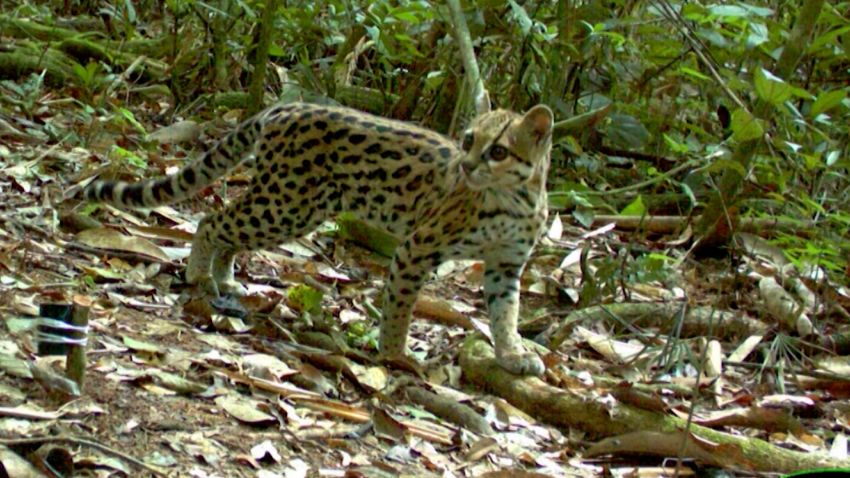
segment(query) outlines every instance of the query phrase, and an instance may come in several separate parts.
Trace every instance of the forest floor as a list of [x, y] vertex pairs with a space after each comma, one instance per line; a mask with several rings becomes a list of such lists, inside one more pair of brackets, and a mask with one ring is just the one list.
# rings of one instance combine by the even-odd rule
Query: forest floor
[[[481, 290], [482, 264], [462, 261], [442, 265], [422, 293], [412, 333], [412, 348], [427, 366], [421, 376], [374, 363], [377, 334], [375, 311], [389, 260], [341, 236], [333, 225], [274, 250], [241, 255], [238, 278], [251, 287], [246, 300], [211, 304], [194, 298], [181, 284], [183, 264], [197, 220], [245, 185], [245, 170], [206, 190], [199, 198], [141, 213], [91, 206], [69, 198], [75, 186], [107, 168], [120, 177], [133, 178], [169, 172], [197, 153], [199, 143], [217, 137], [240, 113], [231, 111], [218, 121], [169, 128], [168, 105], [151, 101], [128, 105], [107, 99], [96, 110], [30, 79], [18, 84], [30, 102], [0, 101], [0, 312], [9, 334], [0, 335], [0, 437], [20, 454], [42, 445], [17, 439], [40, 437], [67, 453], [81, 476], [143, 476], [153, 467], [163, 476], [222, 477], [253, 476], [540, 476], [661, 476], [674, 470], [676, 453], [647, 442], [642, 449], [614, 449], [591, 458], [592, 443], [607, 436], [600, 425], [583, 429], [580, 409], [566, 426], [545, 422], [546, 410], [524, 409], [518, 398], [485, 393], [480, 380], [469, 381], [459, 359], [467, 336], [487, 329]], [[621, 404], [766, 441], [785, 449], [845, 457], [850, 414], [845, 365], [796, 337], [800, 331], [765, 314], [760, 287], [762, 277], [782, 276], [783, 255], [755, 235], [746, 235], [732, 259], [694, 259], [688, 255], [689, 228], [668, 236], [603, 227], [590, 230], [569, 224], [568, 216], [550, 215], [551, 229], [523, 276], [523, 330], [531, 337], [560, 339], [558, 348], [546, 356], [546, 383], [618, 415]], [[29, 325], [47, 303], [71, 304], [90, 309], [85, 385], [79, 394], [48, 373], [63, 374], [65, 356], [37, 355]], [[825, 331], [850, 302], [845, 288], [829, 289], [830, 309], [819, 295], [809, 313]], [[426, 410], [430, 400], [469, 405], [482, 421], [453, 420]], [[654, 313], [602, 309], [602, 315], [575, 316], [582, 307], [623, 302], [659, 306]], [[683, 461], [679, 476], [700, 475], [705, 464], [723, 467], [722, 450], [701, 462]], [[685, 307], [729, 313], [729, 317], [687, 319]], [[594, 278], [581, 276], [582, 262]]]

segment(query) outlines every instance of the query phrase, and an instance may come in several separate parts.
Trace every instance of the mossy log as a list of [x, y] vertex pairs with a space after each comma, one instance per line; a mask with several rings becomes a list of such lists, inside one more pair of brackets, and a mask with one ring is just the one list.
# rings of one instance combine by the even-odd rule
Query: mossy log
[[26, 76], [32, 73], [40, 73], [45, 70], [45, 80], [49, 85], [61, 86], [73, 81], [76, 76], [71, 66], [72, 60], [62, 52], [51, 48], [37, 49], [32, 42], [21, 42], [9, 51], [0, 51], [0, 79], [8, 79], [15, 80]]
[[158, 39], [139, 39], [123, 41], [118, 41], [100, 37], [96, 40], [87, 40], [87, 38], [94, 37], [103, 34], [88, 32], [83, 33], [72, 29], [55, 26], [45, 25], [20, 18], [15, 18], [8, 15], [0, 14], [0, 30], [7, 36], [25, 39], [35, 39], [48, 42], [63, 42], [69, 40], [74, 40], [97, 45], [101, 48], [114, 52], [126, 52], [146, 55], [150, 57], [158, 57], [163, 56], [167, 53], [168, 43], [168, 37], [164, 36]]
[[[37, 45], [36, 51], [61, 51], [78, 63], [85, 64], [91, 61], [99, 61], [110, 65], [126, 68], [138, 61], [142, 55], [141, 63], [146, 67], [138, 72], [142, 80], [157, 80], [163, 77], [168, 66], [154, 58], [162, 53], [163, 42], [159, 40], [138, 40], [122, 42], [106, 39], [88, 39], [96, 35], [89, 33], [85, 34], [59, 27], [47, 26], [21, 19], [11, 18], [5, 15], [0, 15], [0, 29], [8, 35], [22, 39], [14, 45], [15, 50], [22, 44]], [[64, 63], [71, 69], [71, 62], [66, 59]]]
[[378, 90], [351, 85], [342, 85], [337, 87], [335, 99], [344, 105], [357, 109], [380, 115], [391, 109], [399, 99], [399, 96], [394, 94], [387, 94]]
[[[693, 456], [710, 465], [753, 471], [786, 473], [802, 469], [850, 467], [850, 461], [836, 459], [824, 454], [798, 452], [778, 447], [760, 439], [737, 436], [696, 425], [689, 425], [683, 419], [619, 403], [612, 409], [610, 403], [590, 398], [592, 393], [584, 395], [552, 386], [535, 377], [522, 377], [511, 374], [497, 364], [492, 347], [481, 337], [472, 337], [464, 345], [459, 356], [464, 379], [501, 397], [538, 419], [560, 427], [580, 429], [595, 438], [628, 436], [638, 430], [644, 434], [688, 441], [681, 448], [686, 456]], [[667, 453], [669, 447], [653, 447], [653, 443], [645, 443], [641, 453]], [[604, 440], [599, 444], [616, 452], [610, 441]]]

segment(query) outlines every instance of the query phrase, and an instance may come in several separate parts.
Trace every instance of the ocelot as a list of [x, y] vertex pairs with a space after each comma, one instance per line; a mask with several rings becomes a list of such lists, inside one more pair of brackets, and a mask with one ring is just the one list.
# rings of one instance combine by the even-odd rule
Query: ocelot
[[553, 118], [550, 108], [539, 104], [521, 115], [504, 109], [487, 112], [474, 119], [458, 147], [454, 141], [428, 129], [346, 108], [294, 103], [273, 106], [245, 121], [175, 174], [136, 182], [95, 181], [85, 189], [85, 198], [126, 208], [149, 207], [182, 200], [217, 180], [253, 152], [256, 172], [247, 191], [224, 208], [205, 217], [197, 227], [186, 271], [186, 281], [217, 295], [221, 292], [239, 294], [245, 291], [234, 279], [234, 256], [239, 251], [268, 248], [307, 232], [344, 210], [399, 237], [403, 241], [396, 249], [385, 291], [380, 336], [381, 354], [387, 358], [404, 357], [413, 306], [420, 288], [430, 272], [443, 261], [455, 258], [479, 258], [485, 261], [484, 293], [491, 319], [497, 359], [502, 367], [516, 374], [539, 375], [545, 370], [540, 357], [525, 350], [517, 330], [520, 275], [545, 224], [547, 216], [546, 180], [549, 164]]

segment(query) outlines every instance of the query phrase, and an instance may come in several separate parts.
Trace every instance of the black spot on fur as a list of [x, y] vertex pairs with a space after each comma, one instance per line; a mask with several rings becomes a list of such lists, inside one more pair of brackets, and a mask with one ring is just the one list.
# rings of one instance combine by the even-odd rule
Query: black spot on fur
[[392, 177], [396, 179], [400, 179], [406, 177], [412, 170], [412, 169], [409, 165], [405, 165], [398, 168], [392, 173]]
[[311, 138], [303, 143], [302, 146], [305, 150], [308, 150], [320, 145], [320, 140], [317, 138]]
[[371, 171], [368, 176], [370, 180], [378, 179], [378, 180], [382, 181], [386, 181], [387, 177], [387, 172], [382, 169], [377, 169], [372, 171]]
[[366, 136], [363, 134], [352, 134], [348, 139], [350, 143], [356, 145], [361, 143], [366, 140]]
[[182, 176], [184, 182], [190, 186], [194, 185], [196, 179], [194, 170], [190, 168], [188, 168], [183, 171]]
[[416, 176], [413, 180], [409, 181], [405, 186], [405, 189], [409, 192], [414, 192], [418, 190], [422, 185], [422, 177], [420, 176]]

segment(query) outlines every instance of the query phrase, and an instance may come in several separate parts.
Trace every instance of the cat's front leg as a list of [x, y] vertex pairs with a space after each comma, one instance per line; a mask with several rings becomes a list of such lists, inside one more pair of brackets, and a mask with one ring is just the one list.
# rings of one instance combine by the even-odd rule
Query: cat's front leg
[[489, 313], [497, 361], [501, 367], [515, 374], [540, 376], [545, 370], [545, 366], [537, 354], [526, 350], [522, 344], [522, 338], [518, 332], [519, 295], [520, 277], [525, 264], [516, 260], [512, 260], [502, 257], [491, 257], [486, 260], [486, 267], [484, 281], [484, 291]]

